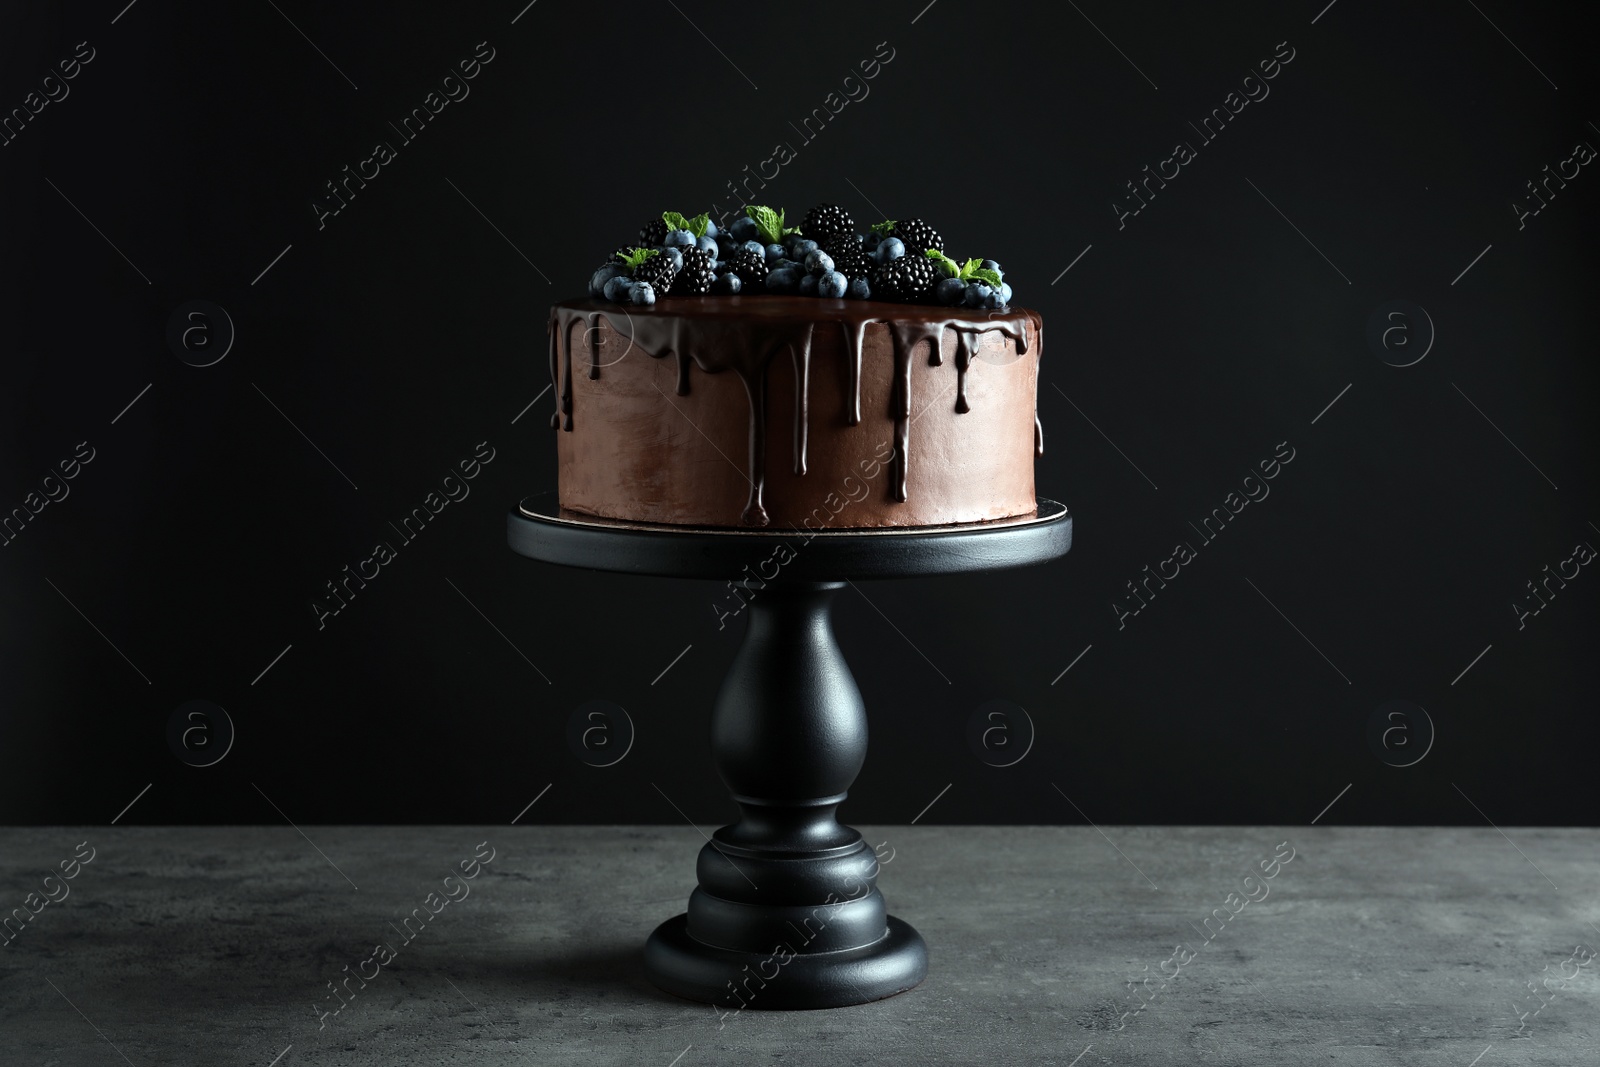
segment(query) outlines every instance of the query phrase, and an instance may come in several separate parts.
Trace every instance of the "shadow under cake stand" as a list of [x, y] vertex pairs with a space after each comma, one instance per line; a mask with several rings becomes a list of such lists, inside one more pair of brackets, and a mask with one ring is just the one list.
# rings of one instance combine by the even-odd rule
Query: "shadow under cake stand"
[[917, 986], [928, 971], [927, 945], [913, 927], [889, 915], [877, 885], [878, 857], [857, 831], [839, 823], [835, 814], [867, 756], [867, 722], [863, 700], [832, 631], [829, 604], [848, 581], [980, 572], [1044, 563], [1068, 552], [1073, 522], [1065, 506], [1040, 498], [1036, 517], [960, 526], [819, 531], [682, 527], [619, 522], [559, 512], [553, 492], [526, 499], [508, 515], [508, 542], [514, 552], [544, 562], [602, 571], [735, 583], [749, 603], [747, 631], [714, 704], [711, 744], [715, 762], [741, 811], [739, 822], [718, 830], [698, 854], [697, 881], [686, 912], [660, 924], [645, 944], [645, 967], [654, 985], [688, 999], [739, 1009], [811, 1009], [867, 1003]]

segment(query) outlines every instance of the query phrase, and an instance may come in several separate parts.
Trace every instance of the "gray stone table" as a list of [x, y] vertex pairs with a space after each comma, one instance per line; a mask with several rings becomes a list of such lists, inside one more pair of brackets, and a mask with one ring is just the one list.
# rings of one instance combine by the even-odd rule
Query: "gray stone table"
[[[879, 882], [892, 910], [922, 931], [932, 952], [929, 979], [905, 995], [858, 1007], [786, 1014], [751, 1009], [727, 1014], [658, 993], [645, 981], [639, 956], [647, 934], [686, 903], [702, 838], [692, 827], [421, 827], [53, 828], [0, 829], [0, 914], [23, 909], [0, 940], [0, 1066], [241, 1065], [593, 1064], [693, 1067], [700, 1064], [1223, 1064], [1485, 1067], [1600, 1064], [1600, 887], [1600, 830], [1271, 827], [863, 827], [884, 860]], [[475, 879], [443, 881], [487, 841]], [[371, 979], [348, 979], [352, 999], [333, 1001], [330, 984], [358, 971]], [[43, 880], [64, 863], [75, 878]]]

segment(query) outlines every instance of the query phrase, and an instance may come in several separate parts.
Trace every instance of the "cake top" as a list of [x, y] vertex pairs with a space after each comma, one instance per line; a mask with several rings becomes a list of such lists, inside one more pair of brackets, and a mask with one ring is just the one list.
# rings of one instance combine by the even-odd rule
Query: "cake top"
[[978, 310], [1008, 308], [1013, 293], [999, 264], [991, 259], [956, 260], [946, 254], [943, 236], [922, 218], [883, 220], [860, 232], [851, 216], [838, 205], [822, 204], [812, 208], [798, 226], [786, 226], [785, 211], [761, 205], [746, 206], [746, 215], [722, 229], [706, 213], [691, 218], [670, 210], [641, 226], [637, 243], [620, 247], [589, 278], [590, 297], [637, 307], [651, 307], [660, 299], [764, 294], [963, 307]]

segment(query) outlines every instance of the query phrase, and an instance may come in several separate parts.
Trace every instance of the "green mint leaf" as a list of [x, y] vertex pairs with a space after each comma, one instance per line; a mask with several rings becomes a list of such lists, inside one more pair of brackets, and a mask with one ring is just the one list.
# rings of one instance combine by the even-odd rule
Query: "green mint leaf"
[[625, 264], [631, 272], [647, 260], [660, 254], [659, 249], [633, 248], [623, 254]]
[[784, 227], [782, 230], [782, 236], [786, 237], [790, 235], [801, 235], [801, 227], [796, 226], [794, 227]]
[[685, 229], [690, 229], [690, 220], [680, 213], [675, 211], [664, 211], [661, 217], [670, 230]]
[[979, 266], [972, 271], [972, 278], [985, 283], [994, 289], [999, 290], [1002, 284], [1002, 279], [999, 273], [991, 269]]
[[872, 224], [870, 227], [871, 232], [881, 235], [887, 235], [892, 231], [896, 224], [895, 220], [884, 220], [884, 221]]
[[[934, 260], [939, 270], [947, 277], [956, 277], [965, 278], [964, 269], [953, 260], [938, 250], [928, 249], [925, 254], [930, 259]], [[973, 262], [969, 260], [969, 265]]]
[[697, 239], [705, 235], [710, 223], [709, 213], [703, 213], [685, 221], [685, 225], [680, 228], [686, 229], [694, 235]]
[[763, 205], [747, 205], [746, 213], [757, 225], [758, 233], [763, 244], [779, 243], [783, 236], [782, 213]]

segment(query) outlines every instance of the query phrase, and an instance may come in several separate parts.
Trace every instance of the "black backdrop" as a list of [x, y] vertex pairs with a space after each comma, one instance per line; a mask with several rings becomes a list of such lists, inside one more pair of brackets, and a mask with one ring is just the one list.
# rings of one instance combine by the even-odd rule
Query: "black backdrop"
[[[0, 547], [4, 647], [0, 818], [15, 823], [646, 821], [715, 823], [732, 812], [707, 753], [709, 702], [738, 638], [717, 628], [710, 585], [563, 572], [510, 554], [502, 516], [517, 497], [554, 486], [543, 325], [549, 303], [580, 290], [592, 266], [660, 209], [705, 210], [784, 141], [796, 152], [760, 196], [797, 214], [819, 201], [935, 221], [954, 250], [1001, 259], [1022, 303], [1046, 316], [1039, 488], [1075, 509], [1078, 542], [1065, 561], [1034, 571], [870, 586], [840, 599], [836, 623], [872, 713], [871, 754], [844, 813], [855, 822], [949, 822], [1592, 823], [1597, 594], [1573, 546], [1600, 542], [1594, 498], [1595, 176], [1575, 144], [1600, 145], [1586, 45], [1565, 4], [974, 5], [920, 0], [839, 8], [719, 3], [238, 4], [7, 5], [0, 37], [0, 107], [29, 109], [0, 147], [4, 276], [0, 508], [43, 506]], [[420, 537], [320, 630], [310, 603], [485, 441], [494, 458]], [[626, 707], [637, 736], [621, 763], [589, 767], [566, 744], [568, 716], [594, 698]], [[174, 709], [196, 698], [224, 707], [238, 734], [220, 763], [185, 766], [167, 740]], [[996, 698], [1025, 708], [1037, 737], [1020, 763], [988, 766], [966, 742], [972, 713]], [[1193, 529], [1285, 441], [1295, 457], [1212, 543]], [[390, 128], [474, 53], [492, 57], [410, 144]], [[382, 140], [397, 155], [321, 226], [313, 202]], [[1126, 586], [1181, 542], [1196, 554], [1135, 616]], [[791, 126], [846, 91], [857, 95], [809, 143]], [[1538, 611], [1526, 584], [1548, 566], [1574, 576]], [[1397, 698], [1409, 709], [1383, 743], [1368, 740], [1374, 713]], [[1126, 182], [1173, 172], [1136, 215]], [[1240, 110], [1211, 141], [1196, 127], [1229, 103]], [[1293, 53], [1269, 81], [1244, 81], [1261, 61]], [[1524, 184], [1554, 172], [1539, 213]], [[870, 83], [844, 80], [889, 51]], [[173, 317], [199, 331], [170, 343]], [[1164, 165], [1182, 140], [1195, 158]]]

